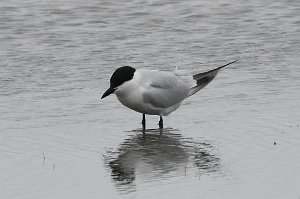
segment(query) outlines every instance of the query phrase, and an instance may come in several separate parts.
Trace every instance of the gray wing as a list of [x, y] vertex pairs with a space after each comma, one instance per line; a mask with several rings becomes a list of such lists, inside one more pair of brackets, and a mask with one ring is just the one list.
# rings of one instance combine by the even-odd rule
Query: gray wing
[[180, 102], [185, 99], [188, 95], [190, 89], [188, 85], [181, 81], [174, 75], [169, 73], [163, 72], [156, 72], [155, 74], [151, 74], [151, 81], [148, 86], [143, 95], [144, 99], [144, 102], [149, 103], [153, 106], [159, 108], [166, 108], [176, 104]]

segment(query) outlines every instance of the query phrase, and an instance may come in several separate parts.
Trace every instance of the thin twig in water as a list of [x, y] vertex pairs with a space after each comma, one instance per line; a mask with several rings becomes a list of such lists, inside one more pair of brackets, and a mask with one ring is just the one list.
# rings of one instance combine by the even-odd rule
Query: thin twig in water
[[55, 164], [53, 162], [53, 172], [55, 169]]
[[45, 158], [46, 160], [45, 155], [43, 151], [43, 166], [45, 162]]
[[199, 169], [199, 181], [201, 176], [200, 168]]

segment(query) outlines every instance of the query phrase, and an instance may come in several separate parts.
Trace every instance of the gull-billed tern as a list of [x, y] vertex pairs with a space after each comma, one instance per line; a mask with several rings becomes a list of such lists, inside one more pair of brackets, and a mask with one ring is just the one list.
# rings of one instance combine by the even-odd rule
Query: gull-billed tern
[[152, 115], [156, 115], [160, 116], [159, 127], [163, 129], [163, 121], [162, 116], [168, 115], [180, 106], [182, 101], [196, 93], [210, 83], [217, 75], [220, 70], [221, 69], [237, 61], [236, 60], [206, 72], [196, 74], [192, 76], [195, 85], [193, 86], [189, 81], [185, 81], [185, 78], [175, 73], [154, 70], [138, 69], [128, 66], [124, 66], [116, 69], [110, 79], [110, 86], [103, 95], [101, 99], [106, 97], [111, 94], [114, 93], [122, 104], [127, 107], [143, 114], [142, 124], [144, 130], [146, 127], [145, 114]]

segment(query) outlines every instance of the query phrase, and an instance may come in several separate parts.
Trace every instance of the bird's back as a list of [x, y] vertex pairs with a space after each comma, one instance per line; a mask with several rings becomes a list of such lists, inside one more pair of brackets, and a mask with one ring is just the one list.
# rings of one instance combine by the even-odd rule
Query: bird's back
[[155, 108], [165, 109], [169, 108], [178, 104], [187, 97], [190, 89], [189, 85], [188, 85], [182, 81], [176, 76], [172, 73], [157, 71], [144, 70], [140, 70], [136, 71], [144, 77], [143, 82], [144, 91], [143, 92], [143, 96], [144, 102], [149, 104]]

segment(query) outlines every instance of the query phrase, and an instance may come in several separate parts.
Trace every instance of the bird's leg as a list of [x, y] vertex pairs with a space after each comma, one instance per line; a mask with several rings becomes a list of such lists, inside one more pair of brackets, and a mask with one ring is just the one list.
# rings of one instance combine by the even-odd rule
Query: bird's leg
[[144, 131], [146, 129], [146, 125], [145, 114], [143, 114], [142, 124]]
[[163, 127], [163, 120], [161, 115], [160, 117], [159, 124], [159, 128], [162, 129]]

